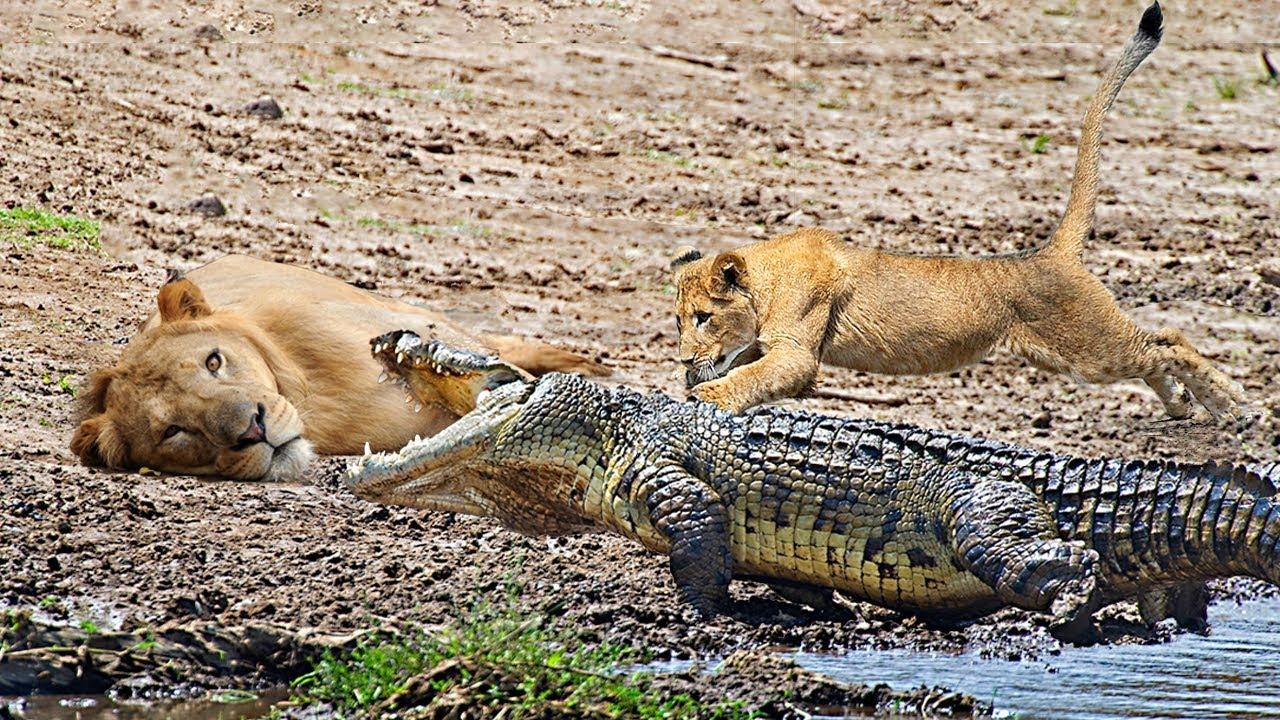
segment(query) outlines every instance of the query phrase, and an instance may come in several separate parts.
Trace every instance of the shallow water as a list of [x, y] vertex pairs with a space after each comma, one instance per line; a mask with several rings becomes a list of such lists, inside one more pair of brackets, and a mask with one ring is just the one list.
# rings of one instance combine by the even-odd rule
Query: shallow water
[[8, 707], [14, 717], [32, 720], [165, 720], [169, 719], [196, 720], [249, 720], [266, 716], [274, 704], [286, 699], [288, 693], [282, 689], [252, 694], [231, 693], [215, 693], [205, 698], [144, 703], [133, 702], [117, 703], [104, 696], [75, 696], [51, 695], [20, 698], [0, 696], [0, 709]]
[[1207, 636], [1184, 634], [1165, 644], [1072, 648], [1032, 663], [985, 659], [970, 654], [952, 655], [904, 651], [857, 651], [840, 656], [799, 653], [795, 659], [805, 666], [845, 681], [868, 683], [884, 682], [898, 690], [920, 685], [944, 685], [994, 702], [997, 715], [1025, 720], [1108, 720], [1119, 718], [1204, 719], [1280, 719], [1280, 598], [1210, 606], [1211, 633]]

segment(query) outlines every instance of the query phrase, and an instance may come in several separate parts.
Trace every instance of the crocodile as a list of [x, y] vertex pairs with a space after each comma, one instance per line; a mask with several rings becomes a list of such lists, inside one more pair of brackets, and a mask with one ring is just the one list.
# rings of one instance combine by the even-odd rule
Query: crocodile
[[613, 531], [667, 556], [681, 598], [704, 617], [732, 611], [728, 590], [732, 578], [764, 581], [782, 596], [828, 610], [842, 599], [862, 601], [948, 623], [979, 617], [1007, 605], [1050, 614], [1049, 629], [1062, 640], [1086, 644], [1099, 638], [1093, 612], [1117, 600], [1136, 599], [1148, 623], [1171, 616], [1187, 627], [1205, 621], [1205, 580], [1241, 574], [1280, 584], [1280, 503], [1274, 498], [1277, 464], [1255, 469], [1230, 464], [1073, 457], [906, 425], [769, 408], [733, 416], [711, 404], [593, 383], [578, 375], [550, 374], [534, 381], [496, 358], [460, 351], [402, 330], [373, 340], [374, 357], [411, 389], [445, 369], [476, 392], [475, 409], [440, 433], [391, 453], [369, 453], [353, 462], [346, 481], [354, 494], [366, 500], [496, 518], [509, 529], [535, 536]]

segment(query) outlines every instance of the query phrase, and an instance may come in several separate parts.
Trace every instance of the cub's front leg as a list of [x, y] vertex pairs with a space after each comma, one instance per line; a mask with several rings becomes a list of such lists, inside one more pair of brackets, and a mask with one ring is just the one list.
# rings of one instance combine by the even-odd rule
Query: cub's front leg
[[700, 400], [713, 403], [730, 412], [738, 413], [757, 405], [777, 399], [799, 395], [813, 384], [817, 376], [819, 361], [816, 353], [790, 337], [765, 346], [767, 350], [759, 360], [733, 370], [721, 378], [700, 384], [691, 393]]

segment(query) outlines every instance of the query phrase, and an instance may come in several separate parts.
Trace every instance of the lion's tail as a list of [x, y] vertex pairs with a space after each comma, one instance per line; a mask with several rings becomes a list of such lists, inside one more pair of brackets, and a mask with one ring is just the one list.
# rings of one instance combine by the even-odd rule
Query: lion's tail
[[1101, 82], [1085, 114], [1069, 201], [1062, 220], [1045, 249], [1080, 257], [1084, 241], [1093, 226], [1098, 187], [1098, 174], [1102, 121], [1128, 77], [1158, 45], [1162, 36], [1163, 16], [1158, 2], [1154, 2], [1143, 14], [1137, 31], [1125, 45], [1119, 58]]

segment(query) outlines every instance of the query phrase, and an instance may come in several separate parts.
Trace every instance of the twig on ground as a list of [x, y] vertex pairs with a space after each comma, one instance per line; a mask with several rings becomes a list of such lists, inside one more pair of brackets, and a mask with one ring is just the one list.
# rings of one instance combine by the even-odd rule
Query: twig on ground
[[665, 57], [720, 70], [735, 72], [736, 68], [728, 62], [728, 58], [724, 55], [708, 56], [696, 54], [660, 45], [642, 45], [645, 49], [661, 57]]
[[907, 404], [907, 398], [898, 396], [882, 396], [864, 395], [828, 388], [820, 388], [811, 392], [807, 397], [846, 401], [870, 405], [881, 405], [889, 407], [897, 407]]

